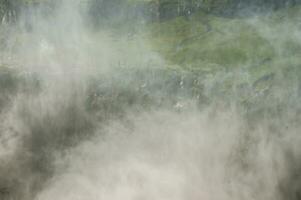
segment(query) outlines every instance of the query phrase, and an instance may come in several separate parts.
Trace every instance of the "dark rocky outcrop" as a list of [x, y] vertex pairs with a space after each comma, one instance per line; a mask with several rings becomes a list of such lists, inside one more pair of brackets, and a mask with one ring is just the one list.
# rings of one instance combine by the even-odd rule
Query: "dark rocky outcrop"
[[301, 3], [301, 0], [255, 0], [251, 1], [247, 0], [151, 0], [147, 1], [139, 0], [134, 1], [114, 0], [89, 0], [90, 14], [93, 18], [94, 22], [98, 23], [106, 21], [117, 21], [139, 19], [150, 21], [162, 21], [174, 18], [178, 16], [184, 16], [188, 17], [194, 13], [201, 11], [208, 14], [212, 14], [226, 17], [243, 16], [250, 15], [254, 13], [260, 13], [296, 5]]

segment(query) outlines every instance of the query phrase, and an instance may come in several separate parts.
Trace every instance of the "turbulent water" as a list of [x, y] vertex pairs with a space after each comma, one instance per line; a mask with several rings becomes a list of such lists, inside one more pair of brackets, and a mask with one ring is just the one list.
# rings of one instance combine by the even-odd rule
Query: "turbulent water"
[[[91, 30], [84, 19], [76, 1], [63, 1], [62, 5], [53, 13], [53, 17], [41, 16], [38, 10], [25, 18], [17, 25], [2, 25], [1, 30], [2, 48], [0, 56], [0, 146], [0, 199], [7, 200], [117, 200], [122, 199], [127, 200], [162, 200], [170, 199], [177, 200], [216, 199], [301, 200], [301, 171], [300, 100], [299, 68], [294, 66], [288, 74], [280, 70], [276, 73], [262, 78], [253, 84], [247, 82], [252, 78], [245, 67], [219, 71], [213, 74], [188, 71], [168, 67], [164, 57], [153, 51], [149, 42], [139, 31], [135, 34], [117, 33], [109, 29]], [[273, 77], [273, 86], [256, 87], [263, 81]], [[231, 81], [231, 88], [226, 84]]]

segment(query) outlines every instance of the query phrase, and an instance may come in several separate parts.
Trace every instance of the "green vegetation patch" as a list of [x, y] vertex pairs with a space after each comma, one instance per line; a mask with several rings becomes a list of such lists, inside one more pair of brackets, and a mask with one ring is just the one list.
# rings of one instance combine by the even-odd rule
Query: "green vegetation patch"
[[254, 27], [244, 19], [231, 19], [207, 15], [203, 15], [202, 19], [194, 18], [188, 19], [183, 17], [179, 17], [172, 20], [153, 24], [151, 28], [151, 36], [154, 49], [163, 54], [169, 62], [187, 68], [205, 68], [211, 65], [219, 65], [227, 68], [240, 66], [261, 61], [275, 56], [275, 51], [269, 40], [266, 39], [257, 32], [256, 27]]
[[296, 24], [300, 16], [300, 7], [293, 7], [268, 14], [246, 18], [228, 18], [209, 15], [203, 12], [199, 12], [190, 17], [179, 17], [166, 21], [153, 23], [150, 27], [150, 37], [153, 45], [153, 49], [162, 54], [170, 64], [180, 66], [187, 69], [210, 70], [210, 68], [223, 68], [228, 69], [233, 68], [250, 66], [251, 67], [260, 65], [263, 69], [269, 61], [277, 62], [280, 57], [285, 58], [289, 57], [292, 59], [296, 58], [301, 52], [301, 43], [299, 37], [300, 30]]

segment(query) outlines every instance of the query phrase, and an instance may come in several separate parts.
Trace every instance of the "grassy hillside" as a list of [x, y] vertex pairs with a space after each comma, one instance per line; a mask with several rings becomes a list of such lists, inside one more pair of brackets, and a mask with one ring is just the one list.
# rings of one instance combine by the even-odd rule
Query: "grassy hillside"
[[301, 52], [300, 41], [298, 37], [300, 30], [297, 23], [301, 16], [301, 7], [286, 9], [270, 14], [247, 18], [227, 18], [208, 15], [201, 12], [195, 14], [190, 18], [180, 17], [159, 23], [152, 24], [150, 28], [150, 35], [155, 50], [159, 52], [172, 64], [187, 68], [207, 70], [214, 70], [211, 68], [223, 68], [227, 69], [235, 67], [260, 66], [275, 65], [280, 60], [287, 59], [289, 56], [296, 59]]

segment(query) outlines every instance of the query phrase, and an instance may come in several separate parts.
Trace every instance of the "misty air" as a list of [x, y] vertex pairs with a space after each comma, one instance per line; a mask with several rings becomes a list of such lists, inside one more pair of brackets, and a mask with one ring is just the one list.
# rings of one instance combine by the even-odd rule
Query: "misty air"
[[0, 200], [301, 200], [301, 0], [0, 0]]

